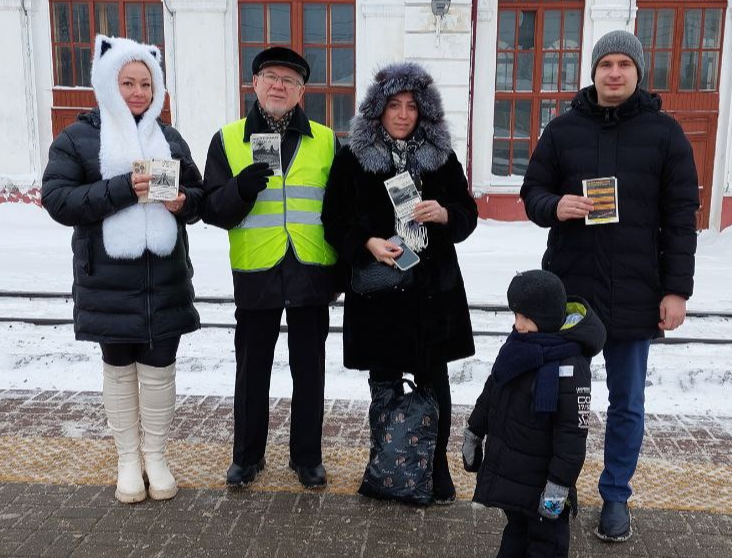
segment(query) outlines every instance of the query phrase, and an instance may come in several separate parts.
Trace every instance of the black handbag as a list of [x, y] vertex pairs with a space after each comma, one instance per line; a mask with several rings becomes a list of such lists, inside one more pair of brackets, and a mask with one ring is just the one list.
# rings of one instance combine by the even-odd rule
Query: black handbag
[[[371, 447], [369, 461], [365, 469], [359, 493], [373, 498], [390, 499], [426, 505], [433, 502], [433, 489], [432, 472], [437, 435], [439, 412], [438, 405], [430, 388], [416, 387], [411, 381], [405, 379], [397, 382], [371, 382], [372, 400], [369, 411], [369, 419], [371, 431]], [[406, 394], [402, 388], [405, 382], [413, 391]]]
[[363, 295], [408, 289], [413, 285], [414, 281], [413, 269], [402, 271], [395, 267], [374, 260], [365, 265], [352, 267], [351, 287], [355, 293]]

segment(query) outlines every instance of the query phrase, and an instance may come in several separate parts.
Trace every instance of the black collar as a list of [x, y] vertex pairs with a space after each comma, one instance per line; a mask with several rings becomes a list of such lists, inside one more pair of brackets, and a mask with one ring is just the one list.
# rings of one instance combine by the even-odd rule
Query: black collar
[[[252, 133], [265, 133], [270, 131], [267, 123], [255, 105], [249, 112], [246, 119], [244, 134], [244, 142], [249, 142]], [[312, 138], [313, 136], [309, 122], [304, 112], [299, 105], [296, 105], [294, 113], [288, 126], [286, 131], [294, 131], [301, 135], [306, 135]]]

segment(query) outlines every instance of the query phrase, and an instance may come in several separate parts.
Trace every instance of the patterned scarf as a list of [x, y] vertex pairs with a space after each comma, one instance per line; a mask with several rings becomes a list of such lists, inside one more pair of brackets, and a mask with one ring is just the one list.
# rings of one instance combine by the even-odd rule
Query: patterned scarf
[[286, 113], [282, 118], [278, 120], [266, 112], [257, 99], [256, 104], [262, 117], [264, 118], [272, 132], [277, 133], [282, 137], [290, 123], [290, 122], [295, 111], [295, 107]]
[[390, 150], [393, 164], [398, 174], [408, 170], [413, 179], [418, 190], [421, 192], [420, 170], [415, 155], [416, 151], [425, 143], [425, 134], [421, 127], [418, 125], [413, 134], [406, 140], [393, 139], [381, 125], [380, 132], [384, 142]]
[[[391, 152], [392, 162], [398, 174], [408, 171], [412, 178], [417, 189], [421, 195], [422, 187], [419, 165], [416, 156], [416, 152], [425, 142], [424, 132], [419, 125], [407, 140], [393, 139], [381, 125], [379, 128], [382, 139]], [[412, 220], [405, 222], [395, 216], [395, 231], [413, 251], [419, 252], [425, 249], [428, 244], [427, 230], [423, 223], [418, 223]]]

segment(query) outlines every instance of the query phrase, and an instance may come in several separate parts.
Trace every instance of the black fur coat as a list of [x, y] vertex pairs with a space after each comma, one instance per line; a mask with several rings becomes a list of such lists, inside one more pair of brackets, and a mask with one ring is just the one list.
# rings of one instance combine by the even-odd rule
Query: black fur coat
[[344, 366], [355, 369], [385, 368], [418, 373], [439, 362], [447, 362], [473, 355], [475, 350], [466, 296], [454, 244], [465, 240], [477, 226], [477, 206], [469, 191], [462, 167], [450, 146], [450, 137], [445, 125], [439, 95], [426, 72], [413, 63], [389, 66], [378, 75], [352, 124], [351, 142], [336, 155], [326, 191], [322, 216], [326, 239], [335, 249], [347, 268], [374, 260], [365, 245], [370, 237], [389, 238], [394, 234], [394, 210], [383, 182], [395, 175], [389, 152], [378, 133], [379, 119], [388, 97], [402, 91], [412, 91], [420, 109], [420, 121], [426, 140], [415, 155], [420, 163], [423, 199], [436, 199], [449, 213], [448, 225], [426, 223], [430, 243], [420, 254], [421, 261], [415, 268], [415, 286], [409, 290], [366, 296], [354, 293], [347, 281], [344, 316]]

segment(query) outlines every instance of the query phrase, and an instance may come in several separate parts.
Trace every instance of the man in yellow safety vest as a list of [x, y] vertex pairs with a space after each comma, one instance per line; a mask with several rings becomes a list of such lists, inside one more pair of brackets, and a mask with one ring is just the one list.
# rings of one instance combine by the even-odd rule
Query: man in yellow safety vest
[[[253, 85], [257, 100], [245, 118], [226, 125], [213, 136], [208, 153], [205, 172], [206, 197], [202, 214], [205, 222], [228, 230], [236, 309], [235, 351], [236, 360], [233, 461], [227, 472], [227, 486], [249, 486], [264, 467], [269, 414], [269, 388], [275, 345], [279, 335], [282, 312], [286, 310], [290, 367], [293, 383], [290, 436], [290, 465], [304, 486], [314, 488], [326, 486], [326, 472], [322, 462], [321, 444], [324, 398], [325, 346], [329, 325], [328, 305], [335, 293], [335, 252], [324, 239], [320, 216], [327, 179], [338, 142], [332, 130], [307, 118], [299, 105], [311, 70], [305, 59], [286, 47], [271, 47], [259, 53], [252, 62]], [[259, 160], [259, 147], [260, 133], [279, 134], [264, 139], [266, 162], [254, 162], [255, 154]], [[275, 176], [278, 143], [282, 171]]]

